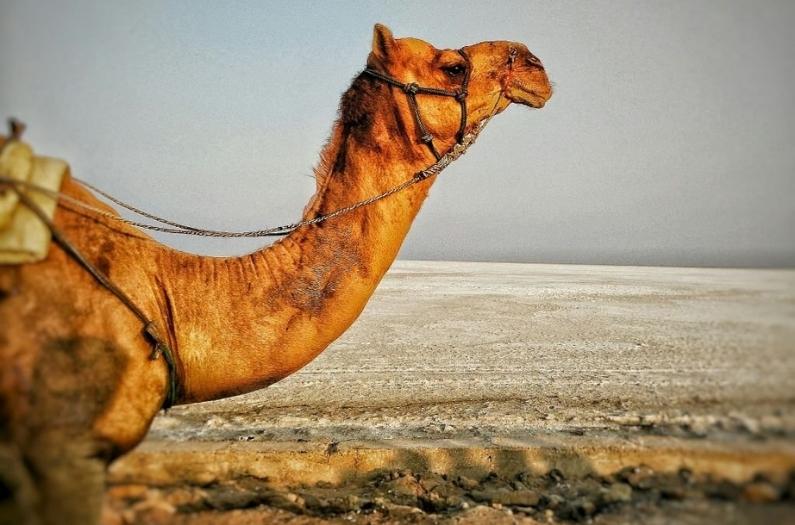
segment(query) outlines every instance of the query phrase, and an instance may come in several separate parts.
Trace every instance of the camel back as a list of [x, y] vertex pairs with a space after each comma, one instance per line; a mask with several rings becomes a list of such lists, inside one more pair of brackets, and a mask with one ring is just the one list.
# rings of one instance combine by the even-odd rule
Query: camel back
[[[0, 188], [0, 264], [20, 264], [40, 261], [46, 257], [51, 243], [51, 231], [30, 209], [20, 203], [19, 194], [13, 189], [8, 187]], [[4, 142], [0, 151], [0, 177], [31, 183], [58, 192], [68, 167], [64, 161], [52, 158], [36, 156], [30, 146], [17, 140]], [[54, 215], [57, 202], [52, 198], [37, 191], [22, 190], [50, 219]]]

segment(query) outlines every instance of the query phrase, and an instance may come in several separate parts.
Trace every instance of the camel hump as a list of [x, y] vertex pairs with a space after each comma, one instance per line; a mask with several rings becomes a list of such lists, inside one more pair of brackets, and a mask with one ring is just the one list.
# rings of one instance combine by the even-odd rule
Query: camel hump
[[[30, 146], [20, 141], [15, 136], [3, 144], [0, 154], [0, 264], [19, 264], [39, 261], [46, 257], [51, 240], [51, 233], [48, 228], [35, 213], [20, 203], [19, 193], [7, 186], [1, 186], [2, 178], [27, 183], [53, 191], [59, 190], [68, 168], [67, 164], [62, 160], [46, 157], [36, 156]], [[30, 190], [22, 190], [51, 220], [54, 215], [57, 204], [56, 199], [39, 191]]]

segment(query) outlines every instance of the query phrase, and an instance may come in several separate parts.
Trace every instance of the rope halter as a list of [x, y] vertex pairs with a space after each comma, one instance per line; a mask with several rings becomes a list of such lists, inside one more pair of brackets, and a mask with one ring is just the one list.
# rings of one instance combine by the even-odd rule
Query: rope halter
[[433, 135], [429, 132], [422, 119], [416, 98], [416, 94], [424, 94], [448, 97], [454, 98], [459, 104], [461, 109], [461, 115], [459, 128], [456, 134], [456, 141], [459, 145], [463, 141], [467, 118], [467, 106], [466, 101], [468, 94], [468, 86], [471, 68], [470, 60], [463, 50], [462, 48], [456, 51], [463, 57], [466, 62], [464, 77], [460, 88], [453, 91], [437, 88], [421, 86], [414, 82], [405, 83], [389, 75], [371, 68], [365, 68], [363, 72], [402, 90], [406, 96], [414, 118], [419, 134], [419, 140], [427, 146], [436, 159], [440, 160], [442, 156], [435, 147]]

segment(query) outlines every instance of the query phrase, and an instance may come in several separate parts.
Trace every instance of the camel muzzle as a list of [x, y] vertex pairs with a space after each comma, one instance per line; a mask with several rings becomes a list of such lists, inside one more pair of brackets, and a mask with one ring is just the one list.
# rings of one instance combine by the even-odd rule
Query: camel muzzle
[[543, 66], [541, 66], [539, 62], [522, 68], [522, 70], [513, 72], [507, 80], [507, 85], [506, 94], [507, 98], [516, 103], [539, 109], [543, 107], [551, 97], [553, 90]]

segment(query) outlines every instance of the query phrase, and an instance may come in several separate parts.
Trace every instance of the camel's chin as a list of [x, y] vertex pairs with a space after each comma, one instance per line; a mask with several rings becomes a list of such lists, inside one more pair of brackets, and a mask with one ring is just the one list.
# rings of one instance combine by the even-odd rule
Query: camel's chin
[[543, 108], [545, 105], [547, 100], [543, 98], [539, 97], [535, 99], [519, 102], [520, 104], [525, 105], [532, 108], [539, 109]]
[[537, 109], [543, 108], [552, 94], [539, 93], [534, 90], [521, 86], [513, 86], [506, 95], [511, 102]]

